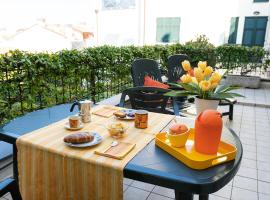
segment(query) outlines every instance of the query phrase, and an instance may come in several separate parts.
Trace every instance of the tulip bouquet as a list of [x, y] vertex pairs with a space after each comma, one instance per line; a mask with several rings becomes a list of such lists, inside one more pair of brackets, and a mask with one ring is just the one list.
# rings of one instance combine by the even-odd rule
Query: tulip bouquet
[[197, 68], [192, 69], [189, 61], [186, 60], [181, 63], [183, 68], [187, 73], [181, 76], [179, 82], [175, 84], [171, 83], [170, 84], [177, 87], [185, 89], [183, 90], [171, 91], [166, 94], [168, 96], [194, 96], [200, 99], [217, 100], [225, 99], [229, 98], [238, 97], [244, 97], [241, 95], [230, 91], [240, 88], [237, 86], [233, 86], [219, 85], [221, 79], [226, 72], [222, 75], [215, 71], [213, 69], [211, 66], [207, 66], [207, 62], [199, 61]]

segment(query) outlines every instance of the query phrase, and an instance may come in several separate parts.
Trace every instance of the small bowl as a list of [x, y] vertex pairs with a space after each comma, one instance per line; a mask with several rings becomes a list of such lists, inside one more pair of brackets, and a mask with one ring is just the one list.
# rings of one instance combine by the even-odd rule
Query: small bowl
[[[111, 137], [116, 138], [116, 139], [119, 138], [123, 137], [126, 132], [127, 128], [124, 124], [120, 123], [114, 123], [109, 125], [108, 124], [107, 129]], [[119, 125], [119, 126], [116, 125], [120, 124]]]
[[190, 128], [187, 128], [189, 129], [185, 132], [184, 133], [175, 135], [175, 134], [173, 135], [169, 133], [169, 130], [167, 133], [167, 137], [169, 140], [172, 146], [175, 147], [179, 148], [185, 146], [187, 140], [190, 132]]

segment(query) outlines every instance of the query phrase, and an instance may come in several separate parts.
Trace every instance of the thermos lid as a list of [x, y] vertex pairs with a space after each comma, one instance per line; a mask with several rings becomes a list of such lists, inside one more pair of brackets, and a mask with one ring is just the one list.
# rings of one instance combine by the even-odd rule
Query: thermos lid
[[215, 110], [206, 110], [202, 112], [199, 115], [196, 119], [196, 123], [198, 123], [203, 126], [207, 126], [211, 127], [222, 126], [222, 117], [221, 113]]
[[144, 114], [148, 114], [148, 111], [144, 110], [137, 110], [136, 109], [135, 114], [139, 114], [143, 115]]
[[79, 102], [82, 104], [91, 104], [93, 102], [89, 100], [83, 100]]

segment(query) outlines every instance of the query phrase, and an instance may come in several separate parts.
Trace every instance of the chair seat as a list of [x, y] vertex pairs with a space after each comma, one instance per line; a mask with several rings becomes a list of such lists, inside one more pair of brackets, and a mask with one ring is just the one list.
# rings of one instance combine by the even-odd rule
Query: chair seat
[[237, 100], [235, 99], [227, 99], [225, 100], [221, 100], [219, 104], [221, 106], [225, 105], [229, 105], [237, 103]]

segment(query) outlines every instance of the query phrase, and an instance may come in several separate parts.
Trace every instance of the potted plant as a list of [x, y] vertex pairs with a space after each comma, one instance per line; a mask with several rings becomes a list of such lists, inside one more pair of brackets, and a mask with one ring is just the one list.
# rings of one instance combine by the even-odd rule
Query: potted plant
[[179, 82], [175, 84], [173, 83], [168, 83], [170, 84], [183, 89], [184, 90], [173, 90], [165, 94], [168, 96], [176, 97], [181, 96], [190, 96], [195, 97], [195, 102], [197, 114], [207, 109], [217, 109], [220, 100], [229, 98], [238, 97], [244, 97], [241, 95], [231, 91], [240, 88], [237, 86], [233, 86], [219, 85], [220, 81], [225, 73], [221, 75], [217, 72], [213, 70], [212, 66], [207, 66], [207, 62], [205, 60], [204, 62], [200, 61], [198, 63], [198, 67], [192, 69], [189, 61], [186, 60], [181, 63], [183, 68], [187, 73], [181, 77]]

